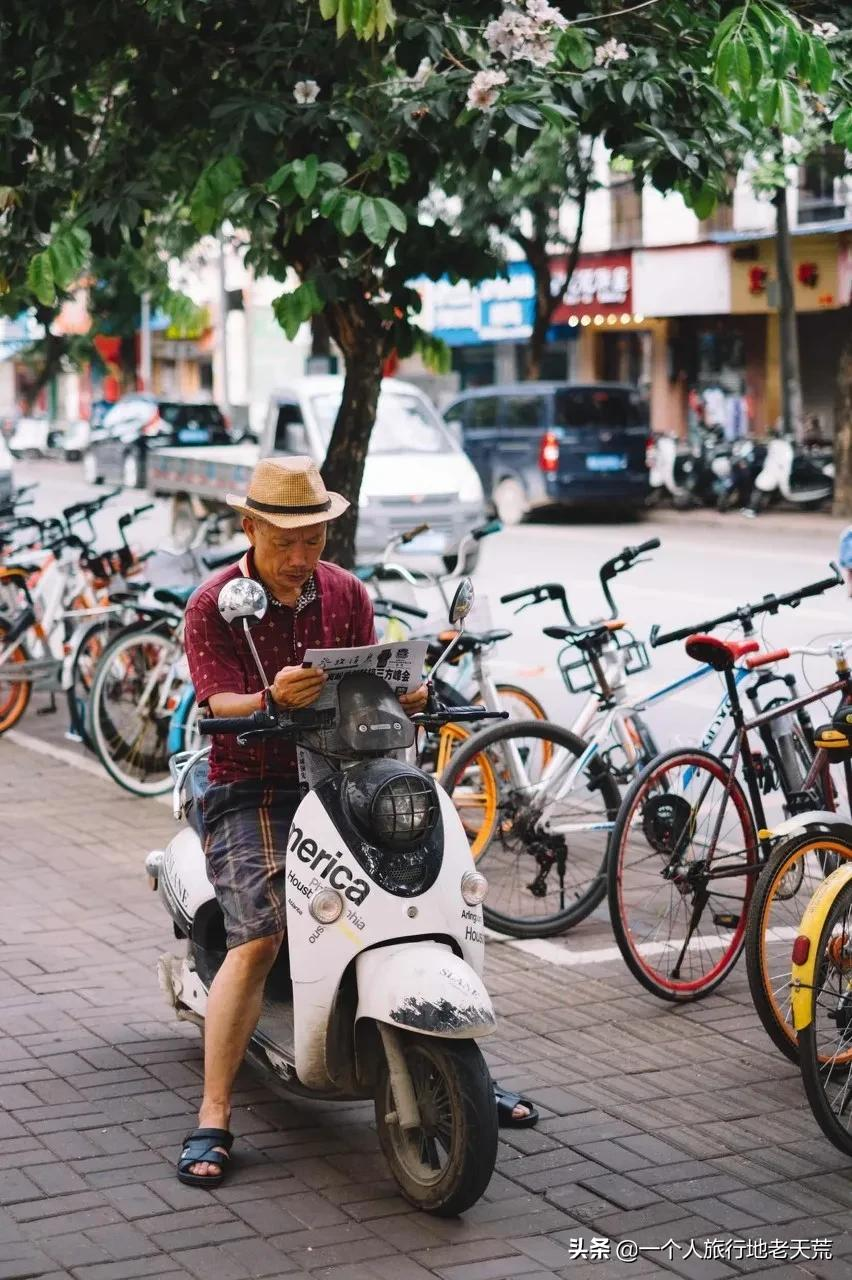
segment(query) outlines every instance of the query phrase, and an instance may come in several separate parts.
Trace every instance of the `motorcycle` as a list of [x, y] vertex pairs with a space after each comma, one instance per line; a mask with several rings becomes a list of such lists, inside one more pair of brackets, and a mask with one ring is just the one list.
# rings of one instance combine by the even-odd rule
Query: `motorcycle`
[[730, 459], [730, 465], [724, 474], [717, 477], [715, 489], [717, 511], [726, 512], [735, 507], [742, 508], [747, 506], [751, 498], [756, 478], [762, 469], [765, 461], [767, 445], [749, 439], [741, 439], [734, 443]]
[[[415, 1206], [437, 1216], [456, 1216], [478, 1201], [489, 1183], [496, 1159], [498, 1124], [492, 1082], [476, 1040], [495, 1031], [495, 1014], [483, 981], [485, 877], [476, 870], [461, 821], [450, 799], [433, 778], [399, 757], [414, 745], [416, 725], [434, 730], [451, 721], [489, 719], [481, 707], [440, 709], [408, 717], [387, 682], [375, 674], [344, 675], [337, 690], [337, 707], [200, 720], [200, 733], [233, 733], [242, 744], [257, 735], [284, 735], [306, 750], [322, 745], [317, 733], [334, 725], [341, 751], [331, 772], [304, 796], [292, 820], [286, 855], [286, 938], [267, 981], [261, 1016], [248, 1053], [294, 1094], [325, 1099], [373, 1098], [380, 1144], [402, 1195]], [[173, 757], [175, 815], [189, 820], [164, 851], [153, 850], [146, 859], [147, 873], [186, 948], [185, 954], [160, 957], [159, 979], [178, 1016], [203, 1027], [208, 990], [225, 956], [224, 922], [206, 871], [202, 840], [201, 800], [206, 780], [206, 749]], [[218, 603], [225, 620], [242, 626], [263, 681], [268, 683], [248, 629], [265, 616], [268, 600], [259, 583], [240, 577], [223, 586]], [[449, 619], [460, 635], [473, 602], [473, 586], [467, 578], [457, 587]], [[445, 661], [459, 640], [455, 636], [441, 658]]]
[[834, 494], [834, 464], [831, 456], [825, 449], [808, 451], [798, 449], [788, 437], [778, 436], [769, 441], [763, 467], [755, 480], [748, 511], [754, 515], [764, 510], [771, 502], [783, 500], [794, 505], [816, 510]]
[[662, 434], [655, 437], [651, 451], [649, 476], [651, 505], [656, 505], [667, 493], [674, 507], [681, 510], [700, 505], [715, 503], [717, 489], [731, 471], [730, 448], [723, 440], [720, 428], [704, 429], [700, 442], [690, 446], [677, 437]]

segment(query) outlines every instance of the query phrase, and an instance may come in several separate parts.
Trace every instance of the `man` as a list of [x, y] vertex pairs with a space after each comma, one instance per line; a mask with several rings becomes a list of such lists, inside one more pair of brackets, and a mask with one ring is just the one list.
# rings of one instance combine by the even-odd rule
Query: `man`
[[[339, 517], [350, 505], [342, 496], [327, 491], [314, 463], [306, 457], [264, 459], [256, 465], [246, 497], [228, 495], [228, 503], [242, 515], [243, 530], [252, 546], [239, 563], [216, 574], [194, 593], [186, 613], [185, 646], [197, 699], [214, 716], [245, 716], [263, 707], [286, 709], [306, 707], [315, 701], [327, 677], [321, 669], [301, 667], [306, 649], [367, 645], [376, 642], [372, 604], [363, 584], [352, 574], [321, 559], [328, 521]], [[281, 946], [285, 930], [284, 860], [290, 824], [298, 803], [296, 750], [291, 743], [269, 739], [242, 748], [225, 735], [213, 738], [209, 761], [210, 787], [204, 799], [207, 869], [224, 916], [228, 953], [210, 988], [205, 1022], [204, 1089], [197, 1128], [185, 1142], [178, 1164], [179, 1179], [192, 1185], [218, 1186], [224, 1176], [233, 1139], [229, 1129], [232, 1086], [260, 1013], [265, 980]], [[222, 584], [241, 575], [258, 579], [266, 589], [270, 609], [251, 634], [269, 683], [265, 689], [243, 632], [226, 624], [216, 606]], [[429, 692], [423, 685], [400, 698], [406, 712], [423, 711]], [[532, 1109], [514, 1105], [510, 1119], [530, 1123]]]

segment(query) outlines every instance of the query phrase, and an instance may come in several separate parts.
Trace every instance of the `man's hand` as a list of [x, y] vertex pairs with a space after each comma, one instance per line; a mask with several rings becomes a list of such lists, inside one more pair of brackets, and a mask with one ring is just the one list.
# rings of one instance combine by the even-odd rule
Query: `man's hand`
[[421, 712], [425, 710], [427, 704], [429, 693], [429, 688], [427, 684], [423, 683], [419, 687], [399, 696], [399, 700], [402, 707], [407, 714], [413, 714]]
[[302, 708], [311, 705], [319, 695], [327, 679], [326, 671], [319, 667], [298, 667], [283, 667], [276, 675], [270, 687], [272, 699], [278, 706], [284, 709]]

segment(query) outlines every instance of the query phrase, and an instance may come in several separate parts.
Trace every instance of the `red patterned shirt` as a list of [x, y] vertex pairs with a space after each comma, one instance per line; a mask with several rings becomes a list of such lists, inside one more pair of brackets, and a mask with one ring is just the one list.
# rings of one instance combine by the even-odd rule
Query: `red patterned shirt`
[[[295, 609], [271, 600], [265, 618], [250, 631], [269, 682], [282, 667], [300, 665], [306, 649], [361, 646], [376, 643], [372, 602], [362, 583], [353, 575], [335, 565], [320, 560]], [[260, 692], [263, 686], [241, 626], [224, 622], [217, 605], [220, 587], [246, 572], [257, 579], [252, 551], [244, 560], [213, 575], [194, 592], [186, 612], [185, 643], [190, 672], [199, 705], [207, 703], [212, 696], [222, 693], [242, 694]], [[294, 744], [268, 739], [241, 748], [233, 736], [213, 736], [209, 772], [210, 781], [215, 784], [264, 779], [294, 782], [297, 772]]]

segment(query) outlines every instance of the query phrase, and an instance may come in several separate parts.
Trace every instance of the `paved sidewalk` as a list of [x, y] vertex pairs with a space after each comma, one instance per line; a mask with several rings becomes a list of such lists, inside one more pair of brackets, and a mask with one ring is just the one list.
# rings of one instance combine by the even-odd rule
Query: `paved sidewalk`
[[[168, 921], [142, 878], [143, 852], [168, 839], [174, 828], [167, 807], [127, 797], [110, 783], [7, 741], [0, 742], [0, 1277], [101, 1280], [310, 1276], [316, 1280], [480, 1280], [672, 1276], [716, 1278], [737, 1275], [848, 1277], [852, 1272], [852, 1167], [821, 1136], [803, 1102], [798, 1073], [775, 1053], [750, 1009], [742, 969], [717, 996], [682, 1009], [664, 1007], [640, 991], [617, 959], [558, 966], [504, 943], [489, 946], [488, 980], [501, 1014], [500, 1032], [487, 1052], [496, 1078], [532, 1093], [543, 1109], [538, 1129], [504, 1133], [497, 1171], [484, 1200], [459, 1221], [438, 1221], [413, 1212], [396, 1194], [378, 1150], [369, 1105], [331, 1106], [285, 1101], [255, 1072], [243, 1072], [234, 1119], [237, 1157], [230, 1181], [212, 1194], [178, 1185], [172, 1171], [178, 1145], [191, 1124], [200, 1081], [200, 1041], [195, 1029], [174, 1022], [155, 981], [155, 957], [169, 945]], [[609, 930], [601, 919], [568, 936], [571, 951], [612, 947]], [[813, 1258], [819, 1240], [832, 1240], [833, 1260]], [[616, 1261], [616, 1250], [639, 1253], [634, 1262]]]

